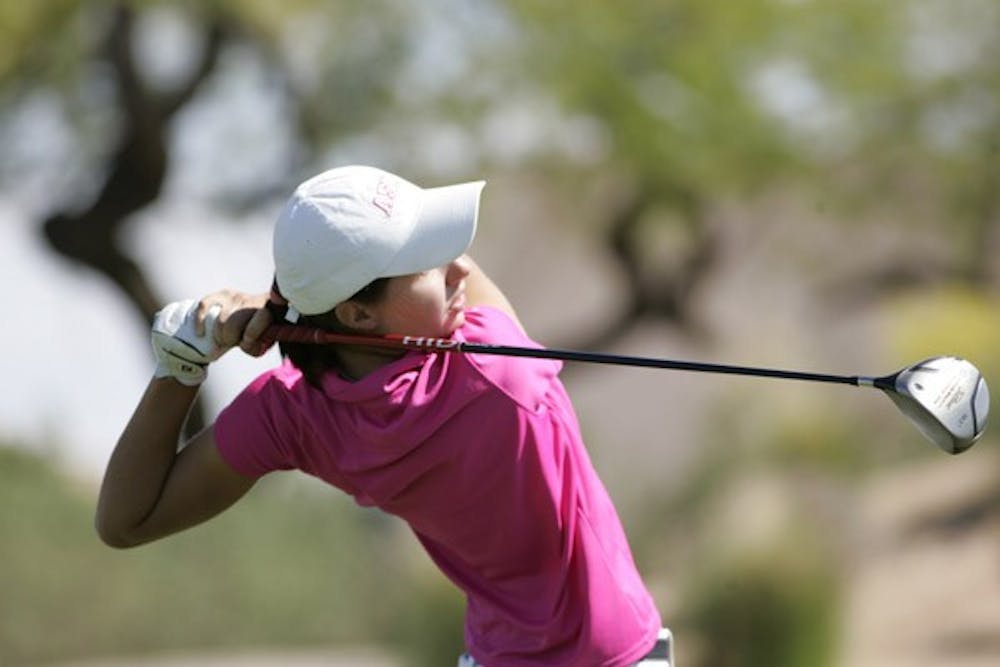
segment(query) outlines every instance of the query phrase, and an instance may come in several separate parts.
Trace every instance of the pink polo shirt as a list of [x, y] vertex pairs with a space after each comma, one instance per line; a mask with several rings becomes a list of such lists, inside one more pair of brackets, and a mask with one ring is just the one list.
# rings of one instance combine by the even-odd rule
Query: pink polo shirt
[[[219, 416], [213, 429], [221, 456], [236, 470], [254, 478], [275, 470], [299, 469], [350, 493], [361, 505], [375, 505], [406, 520], [436, 565], [468, 596], [465, 637], [470, 655], [488, 667], [627, 666], [641, 659], [654, 644], [661, 622], [653, 601], [638, 574], [617, 513], [586, 452], [572, 405], [558, 376], [562, 362], [486, 355], [412, 352], [353, 383], [329, 373], [321, 390], [311, 387], [288, 361], [256, 378]], [[536, 347], [506, 314], [491, 308], [470, 309], [454, 339]]]

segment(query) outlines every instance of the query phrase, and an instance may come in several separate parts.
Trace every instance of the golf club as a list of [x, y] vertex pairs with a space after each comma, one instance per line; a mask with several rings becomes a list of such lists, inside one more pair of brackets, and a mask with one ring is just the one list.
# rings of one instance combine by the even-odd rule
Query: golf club
[[289, 325], [272, 325], [262, 339], [269, 344], [274, 341], [311, 344], [340, 344], [432, 352], [471, 353], [563, 360], [675, 370], [798, 380], [877, 388], [884, 392], [923, 434], [939, 448], [950, 454], [958, 454], [970, 448], [981, 436], [987, 424], [990, 398], [987, 383], [976, 367], [966, 360], [952, 356], [933, 357], [883, 377], [846, 376], [742, 366], [564, 350], [475, 343], [438, 338], [400, 335], [372, 336], [334, 333], [323, 329]]

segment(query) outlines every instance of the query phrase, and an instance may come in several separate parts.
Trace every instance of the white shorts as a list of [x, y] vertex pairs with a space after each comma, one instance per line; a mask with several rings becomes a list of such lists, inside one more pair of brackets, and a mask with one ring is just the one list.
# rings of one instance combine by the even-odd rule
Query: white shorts
[[[662, 628], [659, 633], [656, 645], [643, 659], [636, 663], [632, 667], [676, 667], [674, 662], [672, 633], [666, 628]], [[467, 653], [460, 656], [457, 667], [484, 667], [478, 663]]]

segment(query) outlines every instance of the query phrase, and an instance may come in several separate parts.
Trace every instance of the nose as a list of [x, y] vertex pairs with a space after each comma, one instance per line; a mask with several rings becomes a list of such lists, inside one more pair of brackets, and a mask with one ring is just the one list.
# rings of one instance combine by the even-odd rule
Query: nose
[[451, 262], [448, 266], [447, 277], [447, 281], [449, 285], [456, 285], [463, 281], [471, 272], [471, 266], [468, 259], [463, 255]]

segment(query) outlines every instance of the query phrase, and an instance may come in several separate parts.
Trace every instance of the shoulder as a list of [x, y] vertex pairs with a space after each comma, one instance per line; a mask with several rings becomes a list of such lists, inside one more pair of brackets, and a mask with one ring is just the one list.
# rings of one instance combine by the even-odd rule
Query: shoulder
[[267, 422], [273, 425], [282, 421], [287, 412], [285, 406], [289, 404], [289, 398], [301, 391], [306, 384], [301, 372], [285, 358], [281, 364], [260, 374], [223, 408], [216, 420], [216, 430], [226, 432], [239, 426], [238, 430], [245, 436], [248, 429], [260, 428], [263, 422]]
[[240, 393], [233, 402], [233, 404], [250, 401], [271, 401], [301, 390], [307, 384], [300, 370], [295, 367], [288, 359], [284, 357], [279, 365], [265, 371], [256, 376]]
[[482, 305], [467, 309], [465, 323], [457, 333], [457, 337], [469, 342], [513, 345], [528, 344], [538, 346], [527, 335], [518, 322], [506, 311], [493, 306]]
[[[533, 409], [557, 380], [563, 364], [557, 360], [518, 356], [507, 356], [478, 352], [463, 354], [472, 368], [505, 394], [519, 403]], [[526, 335], [520, 325], [507, 313], [491, 306], [481, 306], [468, 310], [465, 324], [457, 333], [456, 338], [473, 343], [530, 348], [542, 348], [539, 344]]]

